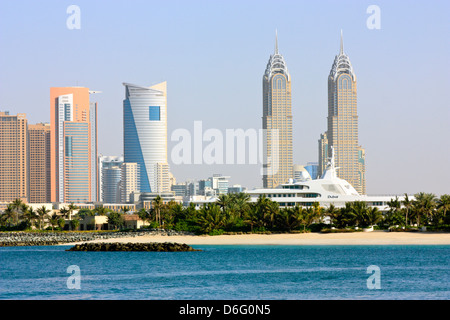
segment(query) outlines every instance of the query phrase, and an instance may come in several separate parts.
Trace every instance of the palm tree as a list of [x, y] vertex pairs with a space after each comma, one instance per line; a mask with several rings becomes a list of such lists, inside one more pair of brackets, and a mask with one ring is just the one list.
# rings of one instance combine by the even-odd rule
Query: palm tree
[[367, 214], [368, 210], [367, 203], [363, 201], [354, 201], [351, 206], [353, 214], [354, 214], [356, 225], [357, 226], [361, 225], [362, 226], [366, 226], [370, 223], [368, 221]]
[[401, 208], [401, 202], [396, 195], [395, 199], [391, 199], [391, 200], [387, 202], [387, 204], [390, 208], [388, 213], [386, 215], [385, 219], [387, 223], [391, 225], [404, 224], [406, 225], [405, 220], [404, 220], [400, 210]]
[[52, 231], [54, 231], [54, 227], [57, 226], [58, 226], [58, 220], [59, 218], [57, 214], [55, 213], [51, 216], [49, 221], [52, 227]]
[[36, 211], [38, 215], [39, 219], [39, 227], [42, 231], [43, 224], [46, 217], [47, 219], [48, 215], [48, 213], [52, 210], [47, 209], [44, 205], [40, 207], [39, 207]]
[[302, 210], [299, 216], [299, 220], [303, 226], [303, 232], [306, 232], [306, 227], [308, 227], [318, 218], [317, 213], [312, 206], [307, 208]]
[[160, 216], [161, 209], [163, 206], [163, 199], [162, 199], [159, 194], [153, 201], [153, 207], [155, 210], [157, 221], [159, 226], [160, 224], [161, 226], [161, 214]]
[[405, 196], [403, 201], [401, 201], [405, 209], [405, 224], [407, 227], [408, 223], [408, 215], [413, 206], [413, 201], [409, 199], [407, 194], [405, 192]]
[[332, 222], [336, 219], [339, 212], [333, 204], [330, 204], [329, 207], [324, 209], [324, 215], [329, 217], [330, 221]]
[[199, 222], [202, 228], [203, 232], [208, 233], [212, 232], [212, 231], [221, 229], [225, 224], [225, 217], [222, 213], [220, 207], [214, 203], [209, 205], [204, 205], [199, 211]]
[[69, 210], [65, 207], [63, 207], [59, 209], [60, 214], [64, 217], [64, 218], [69, 217]]
[[109, 212], [110, 210], [106, 208], [105, 208], [105, 207], [102, 206], [104, 205], [98, 207], [93, 210], [94, 213], [100, 216], [106, 216]]
[[316, 201], [312, 205], [314, 211], [314, 215], [315, 215], [318, 221], [318, 222], [322, 222], [324, 210], [324, 208], [320, 206], [320, 203]]
[[293, 230], [298, 228], [301, 224], [302, 222], [303, 212], [303, 208], [298, 205], [293, 208], [284, 208], [280, 210], [280, 212], [277, 217], [278, 226], [282, 229], [286, 230], [289, 232]]
[[379, 211], [377, 207], [371, 207], [367, 209], [367, 222], [369, 226], [372, 226], [376, 224], [380, 221], [381, 221], [383, 217], [381, 212]]
[[448, 194], [443, 194], [445, 195], [441, 195], [438, 201], [438, 208], [442, 209], [445, 217], [448, 210], [449, 212], [450, 210], [450, 195]]
[[57, 222], [59, 228], [60, 226], [61, 230], [63, 230], [65, 225], [65, 219], [60, 217], [61, 218], [58, 218]]
[[253, 228], [256, 223], [259, 219], [258, 218], [258, 209], [256, 205], [252, 204], [253, 205], [249, 205], [248, 209], [245, 212], [243, 217], [244, 221], [243, 221], [246, 225], [250, 225], [250, 231], [253, 232]]
[[437, 201], [437, 209], [441, 210], [442, 212], [442, 217], [445, 221], [447, 214], [447, 212], [450, 212], [450, 195], [446, 194], [442, 195], [441, 195], [439, 199]]
[[35, 211], [34, 211], [32, 207], [27, 207], [26, 211], [23, 214], [24, 219], [31, 225], [32, 225], [34, 221], [38, 219], [38, 217]]
[[75, 219], [70, 220], [70, 225], [73, 231], [74, 230], [78, 230], [78, 228], [80, 224], [80, 220], [77, 218], [73, 218]]
[[6, 224], [7, 221], [9, 227], [11, 227], [11, 222], [14, 222], [15, 216], [16, 218], [16, 213], [14, 208], [12, 204], [8, 204], [6, 209], [4, 211], [3, 218]]
[[223, 214], [224, 213], [225, 213], [226, 208], [232, 203], [232, 199], [231, 195], [225, 194], [220, 194], [216, 202], [216, 203], [221, 209]]
[[423, 215], [429, 221], [433, 214], [433, 212], [436, 206], [436, 197], [434, 194], [430, 193], [425, 193], [421, 192], [417, 194], [416, 193], [415, 198], [414, 205], [417, 217], [417, 224], [420, 225], [420, 219]]
[[80, 208], [75, 205], [73, 204], [75, 203], [70, 203], [68, 206], [68, 215], [69, 213], [68, 219], [71, 220], [72, 218], [71, 219], [74, 210], [76, 210]]
[[16, 224], [18, 224], [19, 219], [19, 215], [24, 205], [26, 206], [22, 201], [21, 199], [17, 198], [11, 203], [11, 204], [15, 214], [15, 218], [14, 219]]

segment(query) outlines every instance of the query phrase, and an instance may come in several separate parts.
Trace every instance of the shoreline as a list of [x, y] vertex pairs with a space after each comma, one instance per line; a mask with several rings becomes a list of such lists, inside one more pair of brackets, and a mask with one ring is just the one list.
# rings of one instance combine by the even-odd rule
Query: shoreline
[[[133, 237], [126, 237], [110, 239], [99, 239], [88, 241], [91, 243], [105, 243], [109, 242], [130, 243], [169, 242], [183, 243], [189, 245], [450, 245], [450, 233], [414, 232], [393, 232], [376, 231], [372, 232], [336, 233], [315, 233], [273, 234], [250, 234], [228, 235], [217, 235], [213, 236], [203, 235], [144, 235]], [[60, 245], [73, 245], [83, 243], [81, 242], [76, 242], [72, 243], [65, 243]]]

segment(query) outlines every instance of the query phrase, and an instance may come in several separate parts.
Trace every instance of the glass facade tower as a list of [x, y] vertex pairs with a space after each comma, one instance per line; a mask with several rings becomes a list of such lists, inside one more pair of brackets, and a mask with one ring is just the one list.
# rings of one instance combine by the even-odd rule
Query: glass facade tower
[[137, 163], [139, 167], [140, 179], [140, 193], [146, 193], [165, 192], [170, 191], [169, 178], [169, 173], [167, 159], [167, 110], [166, 81], [150, 87], [145, 87], [124, 83], [126, 96], [123, 102], [124, 140], [124, 163]]

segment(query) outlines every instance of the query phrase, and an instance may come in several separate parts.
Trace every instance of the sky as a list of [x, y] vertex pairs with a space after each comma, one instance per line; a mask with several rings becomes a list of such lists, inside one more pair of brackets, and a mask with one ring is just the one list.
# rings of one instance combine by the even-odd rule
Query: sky
[[[204, 179], [218, 173], [230, 176], [230, 184], [240, 184], [250, 189], [263, 185], [259, 164], [173, 164], [171, 152], [178, 142], [170, 139], [176, 129], [186, 129], [194, 135], [194, 121], [201, 121], [203, 130], [216, 129], [225, 135], [226, 129], [260, 130], [262, 125], [262, 79], [268, 60], [274, 49], [276, 29], [278, 34], [279, 52], [284, 56], [292, 81], [292, 96], [294, 163], [318, 162], [318, 139], [327, 127], [327, 79], [335, 56], [339, 51], [340, 33], [343, 29], [345, 53], [349, 56], [357, 77], [359, 129], [359, 143], [366, 149], [366, 181], [368, 194], [413, 194], [419, 192], [450, 193], [450, 103], [448, 98], [450, 65], [450, 1], [365, 1], [233, 0], [99, 1], [63, 0], [23, 1], [0, 0], [0, 110], [8, 110], [11, 114], [26, 113], [29, 123], [50, 122], [50, 87], [82, 86], [103, 92], [92, 97], [98, 104], [99, 153], [106, 155], [121, 155], [123, 151], [123, 117], [124, 82], [148, 86], [167, 80], [168, 96], [168, 160], [177, 182], [193, 179]], [[68, 28], [66, 20], [73, 21], [73, 11], [66, 11], [71, 4], [79, 7], [79, 28]], [[379, 7], [379, 15], [368, 9], [372, 4]], [[368, 28], [378, 22], [375, 28]]]

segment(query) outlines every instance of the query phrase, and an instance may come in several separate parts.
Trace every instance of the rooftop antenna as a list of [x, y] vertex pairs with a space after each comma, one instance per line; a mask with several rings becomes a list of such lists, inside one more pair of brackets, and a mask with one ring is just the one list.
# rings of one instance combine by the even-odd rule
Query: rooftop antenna
[[341, 55], [344, 54], [344, 50], [343, 37], [343, 32], [341, 28], [341, 33], [340, 48], [340, 53]]
[[276, 34], [275, 49], [275, 54], [278, 54], [278, 43], [277, 28], [276, 30]]

